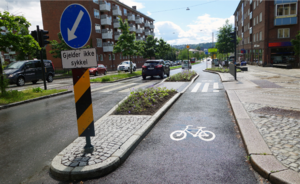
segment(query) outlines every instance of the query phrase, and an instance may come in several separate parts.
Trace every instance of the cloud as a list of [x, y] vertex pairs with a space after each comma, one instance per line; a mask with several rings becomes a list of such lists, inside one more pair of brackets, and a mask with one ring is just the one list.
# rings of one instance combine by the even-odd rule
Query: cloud
[[22, 1], [18, 1], [8, 0], [6, 1], [1, 1], [0, 4], [0, 11], [7, 11], [7, 6], [10, 13], [10, 14], [17, 15], [21, 15], [25, 17], [31, 24], [31, 25], [29, 28], [30, 31], [35, 30], [36, 30], [36, 26], [39, 25], [40, 29], [43, 29], [43, 25], [42, 20], [40, 2], [39, 0]]
[[150, 16], [151, 14], [151, 12], [147, 11], [147, 15]]
[[157, 22], [155, 24], [155, 33], [156, 37], [160, 38], [161, 37], [170, 44], [172, 45], [185, 44], [194, 44], [206, 42], [211, 42], [212, 40], [212, 32], [214, 32], [214, 40], [215, 42], [217, 37], [216, 33], [219, 29], [221, 27], [224, 25], [226, 20], [228, 19], [230, 24], [234, 24], [234, 16], [232, 16], [228, 18], [218, 18], [212, 17], [208, 14], [203, 14], [205, 15], [199, 16], [190, 24], [185, 27], [187, 27], [187, 31], [185, 31], [179, 26], [174, 23], [169, 21]]
[[119, 1], [125, 4], [130, 7], [135, 6], [137, 7], [137, 11], [138, 10], [145, 8], [145, 7], [142, 3], [138, 2], [135, 2], [135, 0], [121, 0]]

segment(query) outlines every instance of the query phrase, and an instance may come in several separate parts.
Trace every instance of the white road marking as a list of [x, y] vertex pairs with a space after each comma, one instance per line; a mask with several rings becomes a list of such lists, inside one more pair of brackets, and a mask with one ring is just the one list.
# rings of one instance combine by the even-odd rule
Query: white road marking
[[219, 90], [213, 90], [213, 92], [219, 92]]
[[117, 87], [106, 90], [102, 91], [103, 92], [108, 92], [122, 88], [134, 85], [137, 83], [129, 83], [131, 84], [124, 85]]
[[219, 87], [218, 88], [218, 83], [214, 83], [213, 88], [214, 89], [218, 89]]
[[209, 83], [205, 83], [204, 88], [203, 86], [202, 92], [207, 92], [208, 91]]
[[[155, 84], [153, 83], [147, 83], [149, 82], [141, 84], [133, 87], [136, 89], [137, 89], [141, 87], [149, 85], [149, 86]], [[132, 89], [133, 88], [129, 88], [121, 91], [118, 92], [130, 92]]]
[[195, 87], [193, 88], [191, 92], [197, 92], [199, 88], [201, 85], [201, 83], [197, 83]]

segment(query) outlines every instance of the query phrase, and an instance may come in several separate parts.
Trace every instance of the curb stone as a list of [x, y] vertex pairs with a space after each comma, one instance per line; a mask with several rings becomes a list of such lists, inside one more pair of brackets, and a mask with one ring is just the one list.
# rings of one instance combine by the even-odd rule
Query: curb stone
[[274, 156], [266, 144], [264, 140], [261, 135], [252, 121], [249, 117], [238, 97], [233, 90], [225, 90], [232, 109], [233, 113], [241, 134], [244, 143], [247, 151], [248, 156], [250, 156], [250, 162], [253, 168], [263, 177], [267, 179], [273, 183], [278, 184], [286, 183], [299, 184], [300, 182], [300, 174], [296, 172], [289, 169], [281, 164]]
[[[176, 94], [169, 100], [139, 129], [116, 151], [106, 160], [104, 162], [93, 165], [89, 165], [80, 167], [68, 167], [61, 164], [61, 161], [66, 149], [72, 147], [73, 144], [76, 144], [76, 139], [65, 149], [58, 154], [53, 160], [51, 164], [50, 171], [51, 175], [57, 179], [65, 181], [78, 180], [90, 179], [100, 177], [110, 173], [119, 167], [129, 156], [138, 145], [143, 139], [151, 130], [160, 119], [167, 111], [177, 100], [184, 92], [188, 88]], [[99, 123], [105, 118], [112, 114], [118, 106], [129, 97], [127, 96], [102, 117], [98, 120], [97, 120], [95, 124]], [[189, 87], [199, 75], [198, 75], [190, 82]], [[165, 78], [161, 83], [166, 80]]]
[[66, 92], [57, 93], [49, 95], [36, 98], [23, 101], [19, 102], [17, 102], [5, 105], [0, 106], [0, 110], [8, 108], [19, 105], [28, 103], [44, 99], [53, 97], [66, 94], [71, 93], [73, 92], [71, 91], [64, 91]]

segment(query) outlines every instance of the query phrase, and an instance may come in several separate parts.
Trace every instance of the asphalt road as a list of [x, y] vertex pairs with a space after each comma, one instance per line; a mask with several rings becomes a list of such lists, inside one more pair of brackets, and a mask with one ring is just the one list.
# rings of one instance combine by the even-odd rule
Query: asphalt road
[[[112, 173], [104, 177], [82, 182], [86, 184], [111, 183], [223, 183], [245, 183], [249, 184], [256, 183], [260, 183], [260, 177], [252, 170], [250, 165], [246, 161], [246, 153], [231, 111], [230, 106], [221, 82], [218, 75], [201, 72], [205, 67], [205, 63], [192, 67], [201, 75], [178, 100], [169, 110], [133, 152], [121, 167]], [[203, 130], [209, 130], [215, 134], [215, 138], [211, 141], [204, 141], [197, 137], [187, 134], [186, 138], [180, 141], [175, 141], [171, 139], [170, 134], [177, 130], [184, 130], [187, 125], [193, 125], [193, 127], [207, 127]], [[29, 179], [29, 183], [64, 183], [56, 181], [49, 176], [48, 167]], [[211, 84], [206, 92], [202, 92], [202, 87], [196, 92], [191, 92], [198, 83], [215, 83], [219, 83], [219, 92], [213, 92]], [[191, 131], [195, 134], [197, 132]], [[78, 181], [76, 183], [82, 183]]]

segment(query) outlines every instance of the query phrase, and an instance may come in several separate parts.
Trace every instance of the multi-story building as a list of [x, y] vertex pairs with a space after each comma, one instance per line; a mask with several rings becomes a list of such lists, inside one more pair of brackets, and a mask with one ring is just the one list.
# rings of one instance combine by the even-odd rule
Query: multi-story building
[[[0, 50], [0, 62], [5, 63], [3, 62], [9, 63], [17, 60], [15, 59], [16, 55], [16, 52], [9, 48], [6, 48], [6, 52], [1, 52]], [[0, 33], [1, 34], [5, 35], [7, 32], [7, 31], [6, 27], [2, 26], [1, 29], [2, 31]]]
[[299, 12], [300, 6], [297, 0], [241, 0], [234, 14], [235, 18], [235, 25], [238, 37], [242, 38], [237, 47], [237, 51], [239, 58], [253, 63], [254, 62], [260, 65], [267, 66], [279, 64], [285, 64], [294, 63], [294, 67], [299, 67], [300, 65], [299, 57], [294, 55], [293, 47], [290, 40], [295, 39], [297, 33], [300, 29], [299, 18]]
[[[147, 36], [152, 35], [154, 36], [154, 28], [153, 19], [136, 10], [136, 6], [130, 7], [118, 0], [111, 0], [107, 1], [103, 0], [68, 1], [45, 0], [41, 0], [41, 6], [44, 30], [48, 30], [50, 39], [48, 40], [59, 40], [57, 35], [60, 31], [59, 25], [61, 16], [64, 10], [68, 5], [76, 3], [83, 5], [90, 14], [92, 23], [92, 32], [89, 40], [86, 45], [91, 45], [96, 48], [97, 56], [97, 62], [105, 65], [108, 70], [115, 70], [118, 64], [125, 60], [129, 60], [128, 56], [122, 56], [122, 53], [113, 54], [113, 46], [118, 40], [121, 33], [120, 26], [118, 19], [126, 20], [127, 19], [130, 26], [130, 31], [135, 32], [137, 40], [145, 40]], [[46, 47], [47, 55], [47, 59], [52, 60], [56, 68], [61, 69], [62, 65], [61, 59], [55, 58], [48, 52], [52, 49], [48, 46]], [[142, 56], [133, 56], [132, 61], [136, 63], [137, 67], [141, 67], [146, 59], [142, 58]]]

